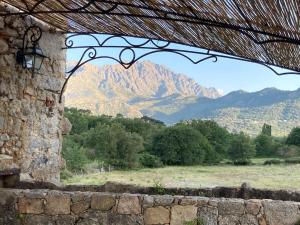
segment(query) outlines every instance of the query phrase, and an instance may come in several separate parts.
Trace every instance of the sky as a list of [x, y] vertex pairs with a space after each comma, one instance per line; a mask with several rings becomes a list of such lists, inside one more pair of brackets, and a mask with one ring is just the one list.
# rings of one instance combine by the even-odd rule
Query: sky
[[[258, 91], [268, 87], [274, 87], [283, 90], [295, 90], [300, 88], [300, 75], [295, 75], [277, 76], [270, 70], [262, 65], [234, 60], [219, 58], [215, 64], [211, 59], [196, 65], [181, 56], [170, 53], [157, 53], [144, 58], [141, 60], [149, 60], [155, 63], [167, 66], [168, 68], [177, 73], [182, 73], [195, 80], [201, 85], [207, 87], [213, 87], [220, 90], [225, 94], [237, 90], [242, 90], [250, 92]], [[92, 45], [96, 44], [94, 38], [84, 37], [73, 38], [74, 46], [85, 45]], [[69, 61], [78, 61], [82, 54], [82, 50], [68, 50], [67, 55]], [[101, 49], [104, 55], [117, 56], [121, 52], [117, 49]], [[116, 64], [116, 62], [111, 60], [102, 59], [93, 61], [91, 63], [101, 66], [108, 64]], [[117, 39], [106, 44], [116, 45], [124, 44], [124, 41]], [[172, 46], [186, 50], [195, 50], [195, 48], [177, 45], [172, 45]], [[144, 41], [141, 39], [135, 39], [133, 38], [129, 40], [139, 44]], [[104, 40], [107, 36], [103, 35], [99, 35], [96, 37], [100, 40]], [[190, 55], [195, 59], [199, 59], [198, 55]], [[278, 68], [275, 69], [280, 72], [285, 72], [285, 70]]]

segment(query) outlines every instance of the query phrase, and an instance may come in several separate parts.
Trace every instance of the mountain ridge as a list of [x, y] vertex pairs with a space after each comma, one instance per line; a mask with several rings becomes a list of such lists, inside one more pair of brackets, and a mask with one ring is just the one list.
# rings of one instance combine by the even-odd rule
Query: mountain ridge
[[232, 131], [244, 131], [252, 135], [256, 135], [260, 130], [263, 123], [270, 123], [274, 128], [274, 133], [278, 135], [286, 135], [293, 126], [300, 125], [300, 88], [294, 91], [284, 91], [273, 87], [254, 92], [248, 92], [241, 90], [233, 91], [223, 96], [216, 88], [207, 88], [202, 86], [192, 79], [183, 74], [175, 73], [166, 67], [146, 61], [144, 61], [136, 64], [128, 70], [124, 70], [120, 65], [107, 65], [100, 67], [94, 65], [88, 64], [81, 68], [70, 81], [65, 94], [67, 107], [74, 107], [88, 109], [97, 114], [105, 114], [113, 116], [120, 113], [127, 117], [141, 117], [145, 115], [161, 120], [169, 124], [175, 123], [181, 120], [198, 119], [211, 119], [215, 120]]

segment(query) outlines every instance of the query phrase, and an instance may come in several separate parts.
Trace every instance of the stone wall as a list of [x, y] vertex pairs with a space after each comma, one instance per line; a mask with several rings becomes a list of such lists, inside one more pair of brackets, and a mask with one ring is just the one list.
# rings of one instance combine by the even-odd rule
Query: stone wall
[[[60, 168], [63, 164], [60, 155], [62, 139], [63, 104], [59, 104], [58, 99], [60, 90], [64, 79], [65, 63], [65, 52], [61, 49], [64, 42], [64, 35], [56, 33], [49, 27], [29, 17], [25, 18], [14, 16], [0, 17], [0, 170], [15, 168], [21, 168], [22, 178], [54, 182], [59, 182], [59, 172]], [[41, 70], [32, 78], [32, 73], [16, 63], [16, 52], [22, 47], [22, 38], [26, 28], [33, 24], [37, 25], [43, 29], [43, 35], [40, 41], [40, 46], [45, 55], [49, 57], [45, 60]], [[0, 10], [11, 10], [4, 6], [0, 4]]]
[[129, 194], [98, 193], [94, 192], [67, 192], [51, 190], [26, 190], [0, 189], [0, 225], [14, 224], [31, 225], [99, 225], [193, 225], [201, 224], [202, 225], [296, 225], [300, 217], [300, 203], [296, 202], [265, 200], [251, 200], [218, 198], [171, 196], [167, 195], [163, 196], [155, 195]]

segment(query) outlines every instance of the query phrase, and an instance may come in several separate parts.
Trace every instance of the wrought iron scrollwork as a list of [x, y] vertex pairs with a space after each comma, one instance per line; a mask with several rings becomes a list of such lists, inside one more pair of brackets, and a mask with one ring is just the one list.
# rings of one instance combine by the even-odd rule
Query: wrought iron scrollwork
[[[270, 65], [252, 59], [248, 59], [232, 56], [212, 52], [208, 49], [191, 49], [184, 45], [180, 45], [169, 42], [167, 42], [151, 39], [139, 39], [139, 43], [135, 43], [136, 39], [132, 41], [133, 37], [129, 37], [116, 35], [106, 35], [104, 39], [95, 34], [86, 34], [76, 33], [68, 36], [65, 41], [65, 45], [64, 49], [71, 50], [80, 50], [81, 54], [77, 63], [65, 73], [67, 74], [66, 80], [62, 88], [61, 95], [66, 87], [69, 80], [80, 67], [96, 59], [109, 59], [118, 63], [126, 69], [130, 68], [136, 62], [145, 57], [153, 54], [165, 52], [179, 55], [188, 60], [195, 65], [211, 59], [213, 62], [217, 62], [219, 58], [229, 59], [255, 63], [264, 66], [269, 69], [278, 76], [295, 74], [300, 76], [300, 72], [295, 72], [291, 71], [280, 73]], [[89, 37], [91, 45], [86, 45], [76, 44], [76, 38], [87, 40]], [[109, 55], [105, 55], [103, 52], [104, 49], [113, 49], [118, 53], [117, 56]], [[118, 44], [112, 44], [118, 38]], [[60, 97], [60, 102], [62, 99], [62, 95]], [[125, 59], [129, 55], [129, 59]]]

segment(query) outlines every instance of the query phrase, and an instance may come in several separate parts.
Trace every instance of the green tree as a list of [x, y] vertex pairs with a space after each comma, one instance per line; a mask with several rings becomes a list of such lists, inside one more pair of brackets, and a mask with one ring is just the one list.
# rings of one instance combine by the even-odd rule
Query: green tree
[[211, 153], [215, 156], [211, 157], [211, 161], [213, 158], [213, 161], [217, 162], [225, 158], [227, 158], [227, 153], [229, 145], [230, 139], [230, 135], [228, 131], [224, 128], [218, 125], [215, 121], [209, 120], [193, 120], [187, 123], [187, 124], [191, 126], [195, 129], [197, 130], [208, 139], [209, 143], [212, 145], [214, 152], [212, 150]]
[[98, 124], [95, 128], [90, 130], [89, 134], [90, 134], [87, 140], [87, 144], [90, 148], [94, 148], [96, 156], [98, 160], [103, 160], [107, 163], [118, 168], [133, 168], [138, 166], [139, 153], [144, 151], [143, 143], [143, 139], [139, 134], [127, 132], [122, 125], [114, 122], [111, 126], [107, 125]]
[[69, 171], [76, 172], [83, 172], [88, 161], [88, 160], [85, 154], [85, 149], [75, 142], [69, 137], [67, 136], [64, 138], [62, 150], [62, 155], [66, 162], [66, 166]]
[[191, 127], [181, 124], [173, 127], [169, 127], [160, 132], [154, 137], [153, 142], [153, 153], [159, 157], [160, 157], [164, 164], [171, 165], [195, 165], [203, 163], [205, 156], [206, 152], [211, 151], [212, 148], [207, 139], [199, 132]]
[[272, 136], [272, 126], [267, 124], [264, 124], [262, 128], [262, 130], [261, 134], [269, 136]]
[[250, 162], [252, 157], [255, 156], [255, 147], [252, 143], [252, 141], [250, 137], [244, 133], [242, 132], [240, 132], [240, 133], [232, 135], [231, 141], [229, 149], [229, 156], [232, 161], [237, 162]]
[[294, 127], [288, 136], [286, 142], [286, 144], [291, 145], [293, 145], [300, 146], [300, 127], [296, 127], [295, 129]]
[[262, 133], [256, 137], [255, 142], [256, 154], [259, 156], [270, 156], [275, 154], [275, 145], [271, 136], [267, 135]]

